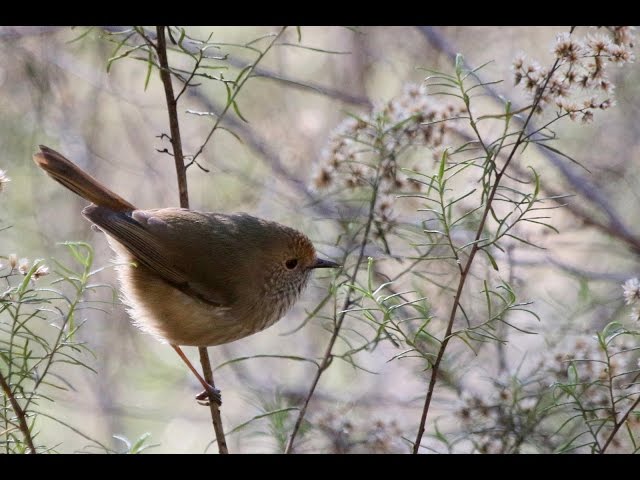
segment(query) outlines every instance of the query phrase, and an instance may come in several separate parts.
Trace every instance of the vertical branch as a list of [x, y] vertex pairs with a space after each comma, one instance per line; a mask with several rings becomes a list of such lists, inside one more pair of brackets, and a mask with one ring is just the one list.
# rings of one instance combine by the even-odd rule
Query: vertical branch
[[176, 170], [180, 200], [180, 206], [183, 208], [189, 208], [189, 203], [186, 172], [182, 147], [177, 110], [177, 100], [175, 99], [168, 62], [164, 26], [157, 26], [157, 44], [156, 49], [161, 67], [160, 71], [160, 75], [164, 88], [169, 117], [170, 135], [170, 139], [172, 146]]
[[293, 448], [294, 442], [304, 419], [309, 403], [315, 392], [317, 386], [322, 375], [332, 363], [333, 357], [333, 349], [341, 330], [343, 322], [346, 316], [348, 309], [351, 304], [357, 275], [365, 258], [365, 249], [368, 243], [369, 235], [374, 221], [375, 211], [378, 195], [380, 168], [382, 161], [379, 161], [378, 167], [369, 206], [368, 216], [364, 231], [362, 240], [359, 247], [359, 254], [352, 273], [349, 279], [349, 286], [342, 309], [334, 325], [333, 331], [319, 367], [309, 388], [302, 407], [299, 412], [285, 450], [285, 454], [289, 454], [293, 452]]
[[[174, 157], [179, 190], [181, 208], [188, 208], [189, 204], [186, 171], [180, 133], [177, 109], [177, 100], [174, 94], [168, 61], [164, 26], [156, 26], [157, 43], [154, 47], [158, 55], [160, 67], [160, 75], [164, 88], [169, 116], [170, 136]], [[219, 408], [214, 399], [210, 398], [209, 406], [219, 451], [222, 454], [227, 454], [228, 450], [225, 437]], [[199, 347], [199, 353], [205, 381], [215, 388], [207, 347]]]
[[[563, 206], [587, 225], [595, 228], [625, 243], [635, 252], [640, 251], [640, 239], [627, 226], [596, 185], [576, 174], [557, 153], [545, 148], [538, 148], [538, 153], [547, 159], [559, 172], [563, 179], [581, 195], [581, 199], [585, 200], [603, 213], [606, 220], [600, 220], [585, 208], [579, 207], [580, 203], [568, 203]], [[456, 52], [455, 46], [448, 43], [441, 33], [431, 27], [421, 26], [417, 28], [430, 44], [445, 55], [451, 60], [455, 60]], [[501, 104], [505, 103], [504, 92], [498, 93], [487, 84], [483, 84], [483, 88], [489, 96]], [[547, 185], [541, 185], [541, 190], [546, 192], [548, 197], [559, 197], [558, 193], [552, 188]], [[512, 99], [507, 98], [517, 111], [521, 109]], [[470, 67], [465, 63], [465, 69]], [[514, 165], [514, 170], [520, 168]], [[573, 32], [574, 26], [569, 32]]]
[[15, 413], [18, 420], [20, 431], [21, 431], [28, 446], [31, 454], [36, 454], [36, 450], [33, 441], [26, 419], [26, 413], [20, 406], [4, 376], [0, 373], [0, 385], [7, 398], [8, 398], [13, 410]]
[[182, 152], [182, 140], [180, 136], [180, 125], [178, 121], [178, 102], [173, 93], [173, 85], [171, 82], [171, 72], [169, 69], [169, 61], [167, 58], [167, 42], [164, 35], [164, 26], [159, 25], [155, 28], [158, 35], [158, 43], [156, 47], [160, 64], [160, 77], [164, 86], [164, 93], [167, 100], [167, 110], [169, 113], [169, 129], [171, 133], [170, 139], [173, 150], [173, 156], [176, 166], [176, 176], [178, 179], [178, 190], [180, 193], [180, 206], [183, 208], [189, 208], [189, 193], [187, 189], [187, 171], [184, 165], [184, 156]]
[[[464, 268], [461, 273], [448, 321], [446, 330], [435, 360], [431, 368], [430, 380], [418, 430], [412, 451], [413, 454], [417, 454], [419, 450], [421, 441], [425, 430], [426, 421], [429, 410], [442, 360], [448, 344], [452, 337], [453, 326], [466, 282], [469, 276], [470, 270], [475, 257], [480, 248], [480, 240], [490, 213], [493, 207], [493, 202], [500, 183], [516, 153], [526, 139], [525, 133], [538, 106], [552, 76], [559, 64], [559, 59], [556, 59], [543, 84], [536, 96], [524, 123], [502, 168], [496, 172], [494, 182], [490, 189], [479, 225], [477, 229], [473, 244]], [[471, 114], [467, 96], [462, 83], [459, 84], [463, 95], [467, 100], [467, 111]], [[487, 161], [492, 161], [496, 154], [487, 157]], [[474, 129], [481, 144], [480, 133]], [[458, 81], [462, 81], [458, 74]]]
[[[219, 453], [224, 454], [229, 454], [222, 423], [218, 404], [211, 397], [209, 403], [212, 420], [214, 430], [218, 446]], [[215, 387], [214, 380], [207, 347], [200, 347], [198, 349], [204, 378], [214, 389]]]
[[625, 413], [619, 421], [614, 420], [614, 427], [609, 435], [600, 451], [597, 453], [604, 454], [616, 435], [619, 430], [624, 424], [627, 420], [629, 416], [640, 404], [640, 394], [638, 397]]

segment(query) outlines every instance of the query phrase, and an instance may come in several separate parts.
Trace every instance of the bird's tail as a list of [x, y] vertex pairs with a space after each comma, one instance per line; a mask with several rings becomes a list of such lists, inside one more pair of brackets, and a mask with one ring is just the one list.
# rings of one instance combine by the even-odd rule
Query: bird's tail
[[137, 209], [134, 206], [113, 192], [108, 189], [91, 176], [82, 170], [76, 165], [59, 153], [45, 146], [41, 145], [39, 147], [41, 151], [33, 155], [34, 162], [56, 181], [83, 198], [101, 207], [104, 207], [114, 211], [127, 212]]

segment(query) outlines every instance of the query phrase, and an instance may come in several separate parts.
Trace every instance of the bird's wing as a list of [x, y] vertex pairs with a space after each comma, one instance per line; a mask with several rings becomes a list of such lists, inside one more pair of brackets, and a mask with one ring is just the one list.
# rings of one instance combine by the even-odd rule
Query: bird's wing
[[[206, 225], [189, 222], [190, 236], [185, 235], [184, 230], [173, 224], [170, 220], [183, 212], [187, 216], [189, 211], [179, 209], [137, 210], [130, 213], [118, 212], [94, 205], [90, 205], [83, 210], [83, 215], [102, 229], [121, 244], [143, 265], [151, 270], [172, 285], [189, 295], [216, 306], [227, 306], [234, 300], [232, 286], [224, 277], [224, 268], [220, 272], [220, 280], [215, 275], [211, 281], [211, 267], [204, 264], [211, 259], [208, 250]], [[199, 242], [188, 242], [194, 238], [201, 238]], [[174, 215], [168, 217], [168, 210]], [[224, 282], [227, 288], [220, 288]]]

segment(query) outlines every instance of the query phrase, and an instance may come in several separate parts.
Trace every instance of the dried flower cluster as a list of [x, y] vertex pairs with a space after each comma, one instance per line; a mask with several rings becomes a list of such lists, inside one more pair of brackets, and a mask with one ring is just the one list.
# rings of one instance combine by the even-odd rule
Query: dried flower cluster
[[[0, 262], [0, 271], [8, 267], [9, 269], [7, 276], [16, 274], [27, 275], [31, 268], [31, 262], [26, 258], [20, 258], [20, 260], [16, 254], [10, 254], [8, 257], [8, 264], [6, 265]], [[31, 279], [37, 280], [42, 277], [49, 274], [49, 269], [45, 264], [40, 264], [32, 275]], [[37, 263], [40, 260], [36, 260]]]
[[501, 386], [496, 383], [496, 388], [490, 393], [484, 395], [473, 395], [465, 396], [462, 407], [458, 409], [457, 416], [460, 420], [466, 438], [472, 442], [475, 450], [481, 453], [516, 453], [521, 451], [525, 442], [534, 443], [536, 434], [526, 420], [535, 417], [536, 397], [521, 391], [514, 393], [510, 388], [516, 386], [514, 384], [509, 387]]
[[540, 113], [549, 105], [555, 105], [562, 114], [566, 114], [573, 120], [579, 118], [586, 123], [592, 121], [595, 110], [605, 110], [614, 105], [613, 93], [614, 87], [609, 78], [608, 69], [611, 64], [620, 65], [634, 61], [633, 48], [634, 36], [633, 27], [623, 26], [619, 27], [603, 27], [597, 32], [588, 34], [581, 38], [565, 32], [558, 35], [552, 51], [558, 61], [557, 66], [553, 71], [543, 67], [537, 62], [519, 54], [513, 61], [515, 84], [523, 86], [533, 99], [541, 97], [535, 112]]
[[[591, 381], [597, 378], [601, 381], [607, 381], [607, 375], [615, 376], [636, 369], [632, 355], [620, 355], [621, 353], [633, 350], [633, 343], [628, 339], [621, 339], [611, 344], [609, 348], [609, 354], [612, 358], [608, 368], [602, 357], [602, 351], [594, 338], [576, 338], [567, 354], [566, 348], [562, 351], [555, 351], [549, 358], [544, 367], [559, 383], [567, 383], [569, 379], [568, 368], [571, 363], [576, 367], [576, 374], [575, 383], [587, 385]], [[620, 376], [614, 380], [614, 387], [621, 391], [628, 386], [624, 379]], [[607, 398], [599, 398], [595, 403], [603, 405], [607, 402]], [[607, 371], [610, 367], [611, 372]], [[598, 392], [602, 394], [606, 392]]]
[[[484, 453], [520, 453], [525, 445], [538, 449], [543, 444], [552, 451], [563, 446], [568, 438], [581, 438], [577, 443], [589, 444], [589, 440], [579, 434], [588, 430], [586, 423], [597, 426], [598, 442], [608, 437], [612, 431], [614, 424], [633, 403], [640, 393], [637, 389], [638, 360], [637, 355], [639, 347], [632, 335], [619, 335], [608, 343], [606, 354], [600, 347], [597, 339], [592, 336], [577, 337], [569, 346], [558, 347], [546, 354], [533, 369], [531, 376], [494, 383], [494, 387], [489, 392], [464, 397], [462, 406], [455, 412], [467, 440], [471, 440], [476, 451]], [[627, 452], [631, 447], [621, 428], [622, 434], [611, 443], [611, 451]], [[640, 431], [640, 415], [629, 415], [627, 425], [631, 431]], [[560, 388], [548, 388], [551, 386], [565, 386], [574, 396], [563, 394]], [[557, 429], [559, 422], [565, 424], [561, 433]], [[549, 401], [555, 402], [556, 408], [549, 408]], [[573, 423], [565, 422], [567, 416], [574, 419]]]
[[10, 178], [9, 178], [4, 170], [0, 169], [0, 191], [1, 193], [4, 187], [4, 184], [10, 182]]
[[329, 443], [328, 448], [329, 453], [405, 453], [407, 447], [398, 440], [402, 438], [402, 433], [394, 421], [388, 423], [380, 420], [370, 422], [366, 422], [362, 425], [357, 425], [347, 419], [345, 415], [340, 415], [330, 412], [322, 416], [316, 424]]
[[[617, 421], [637, 397], [638, 393], [636, 385], [638, 372], [637, 357], [638, 346], [632, 335], [620, 335], [608, 343], [606, 355], [600, 347], [597, 340], [593, 337], [576, 339], [569, 353], [553, 353], [545, 368], [556, 381], [556, 383], [566, 385], [574, 392], [574, 398], [562, 398], [561, 401], [575, 402], [575, 409], [581, 411], [584, 419], [594, 425], [603, 424], [598, 433], [598, 439], [606, 438], [612, 430], [614, 421]], [[630, 415], [627, 420], [628, 426], [632, 431], [637, 431], [640, 426], [640, 415]], [[617, 440], [611, 444], [614, 449], [618, 446], [622, 447], [621, 440]], [[568, 373], [571, 366], [572, 374]]]
[[626, 305], [633, 306], [632, 310], [630, 314], [631, 318], [636, 321], [640, 321], [640, 282], [637, 277], [626, 281], [622, 286], [623, 290], [623, 294], [625, 301]]
[[338, 190], [343, 188], [354, 190], [363, 187], [378, 187], [380, 200], [376, 206], [377, 220], [384, 223], [393, 222], [392, 209], [394, 194], [408, 191], [419, 192], [423, 185], [401, 173], [402, 166], [417, 171], [425, 170], [417, 165], [399, 165], [399, 160], [407, 149], [414, 146], [422, 146], [436, 150], [442, 145], [446, 134], [451, 130], [450, 122], [445, 120], [458, 117], [463, 110], [428, 95], [426, 85], [410, 84], [404, 87], [403, 93], [385, 104], [374, 107], [369, 114], [358, 118], [348, 117], [331, 134], [328, 146], [323, 150], [319, 164], [313, 176], [313, 184], [319, 190], [329, 189]]

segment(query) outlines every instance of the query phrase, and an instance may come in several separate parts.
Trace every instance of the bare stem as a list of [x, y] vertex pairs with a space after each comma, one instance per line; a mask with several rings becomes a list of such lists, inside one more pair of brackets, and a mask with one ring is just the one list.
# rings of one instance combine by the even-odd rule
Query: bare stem
[[227, 112], [235, 103], [236, 97], [249, 78], [252, 78], [254, 71], [258, 65], [271, 48], [275, 45], [277, 41], [283, 34], [287, 28], [285, 25], [273, 38], [267, 47], [259, 54], [254, 62], [243, 69], [234, 86], [225, 106], [222, 111], [218, 116], [213, 126], [202, 144], [193, 157], [192, 162], [194, 162], [203, 151], [220, 124]]
[[161, 67], [160, 72], [160, 76], [163, 83], [166, 98], [170, 129], [170, 140], [172, 145], [177, 177], [181, 207], [185, 208], [189, 208], [189, 203], [186, 172], [182, 147], [177, 109], [177, 100], [175, 99], [168, 62], [164, 26], [157, 26], [157, 42], [156, 49]]
[[[556, 153], [544, 148], [539, 148], [539, 153], [548, 159], [554, 168], [558, 170], [563, 179], [581, 195], [583, 200], [591, 204], [606, 217], [603, 221], [599, 219], [586, 209], [578, 206], [582, 203], [573, 202], [563, 206], [577, 216], [588, 225], [600, 230], [607, 234], [624, 242], [635, 252], [640, 252], [640, 239], [630, 230], [604, 196], [595, 185], [575, 173]], [[455, 46], [449, 44], [442, 34], [432, 27], [420, 26], [419, 30], [433, 46], [453, 60], [457, 51]], [[502, 104], [505, 99], [489, 86], [485, 84], [483, 87], [490, 97]], [[547, 192], [549, 196], [561, 197], [546, 184], [540, 187], [542, 191]], [[509, 100], [512, 105], [516, 105], [515, 101]], [[522, 110], [516, 106], [514, 110]], [[480, 75], [476, 72], [476, 76]]]
[[[218, 404], [210, 397], [209, 405], [211, 413], [212, 421], [217, 441], [219, 453], [224, 454], [229, 454]], [[200, 361], [202, 366], [204, 379], [214, 388], [215, 388], [214, 380], [210, 361], [207, 348], [205, 347], [199, 347]]]
[[26, 413], [20, 406], [13, 392], [1, 372], [0, 373], [0, 385], [6, 396], [9, 400], [18, 420], [20, 431], [21, 431], [28, 446], [31, 454], [36, 454], [36, 450], [33, 441], [26, 419]]
[[352, 302], [353, 286], [363, 261], [365, 248], [368, 242], [369, 233], [373, 224], [376, 203], [378, 190], [378, 178], [376, 178], [369, 207], [368, 217], [359, 250], [359, 255], [349, 281], [349, 288], [341, 311], [335, 323], [332, 334], [326, 349], [304, 401], [302, 408], [300, 410], [285, 450], [286, 455], [293, 452], [293, 444], [306, 414], [308, 405], [315, 392], [315, 390], [321, 377], [324, 372], [330, 365], [333, 359], [333, 349], [339, 334], [348, 309]]
[[624, 424], [631, 413], [637, 408], [640, 403], [640, 393], [635, 401], [625, 413], [620, 420], [615, 423], [614, 427], [602, 448], [599, 453], [604, 454], [608, 447], [610, 445], [618, 431]]
[[[556, 60], [545, 80], [545, 82], [535, 98], [528, 115], [510, 152], [502, 168], [496, 174], [494, 183], [491, 187], [480, 223], [477, 229], [474, 241], [465, 266], [462, 271], [449, 317], [446, 330], [435, 360], [432, 366], [430, 380], [418, 430], [412, 453], [417, 454], [424, 434], [426, 421], [434, 391], [441, 362], [451, 337], [453, 326], [460, 303], [462, 293], [474, 259], [480, 248], [480, 240], [485, 224], [493, 206], [493, 201], [501, 180], [520, 146], [522, 145], [527, 129], [550, 79], [558, 66], [560, 60]], [[490, 157], [486, 161], [493, 161]], [[480, 135], [476, 129], [476, 135]]]
[[[169, 116], [170, 136], [174, 157], [179, 190], [181, 208], [188, 208], [189, 204], [186, 171], [180, 133], [177, 106], [177, 100], [174, 95], [167, 55], [167, 50], [164, 26], [156, 26], [157, 45], [151, 44], [157, 52], [160, 66], [160, 75], [164, 88]], [[214, 398], [210, 398], [210, 410], [219, 453], [227, 455], [228, 451], [219, 408]], [[215, 387], [208, 353], [206, 347], [199, 347], [200, 360], [202, 366], [204, 379], [213, 387]]]

